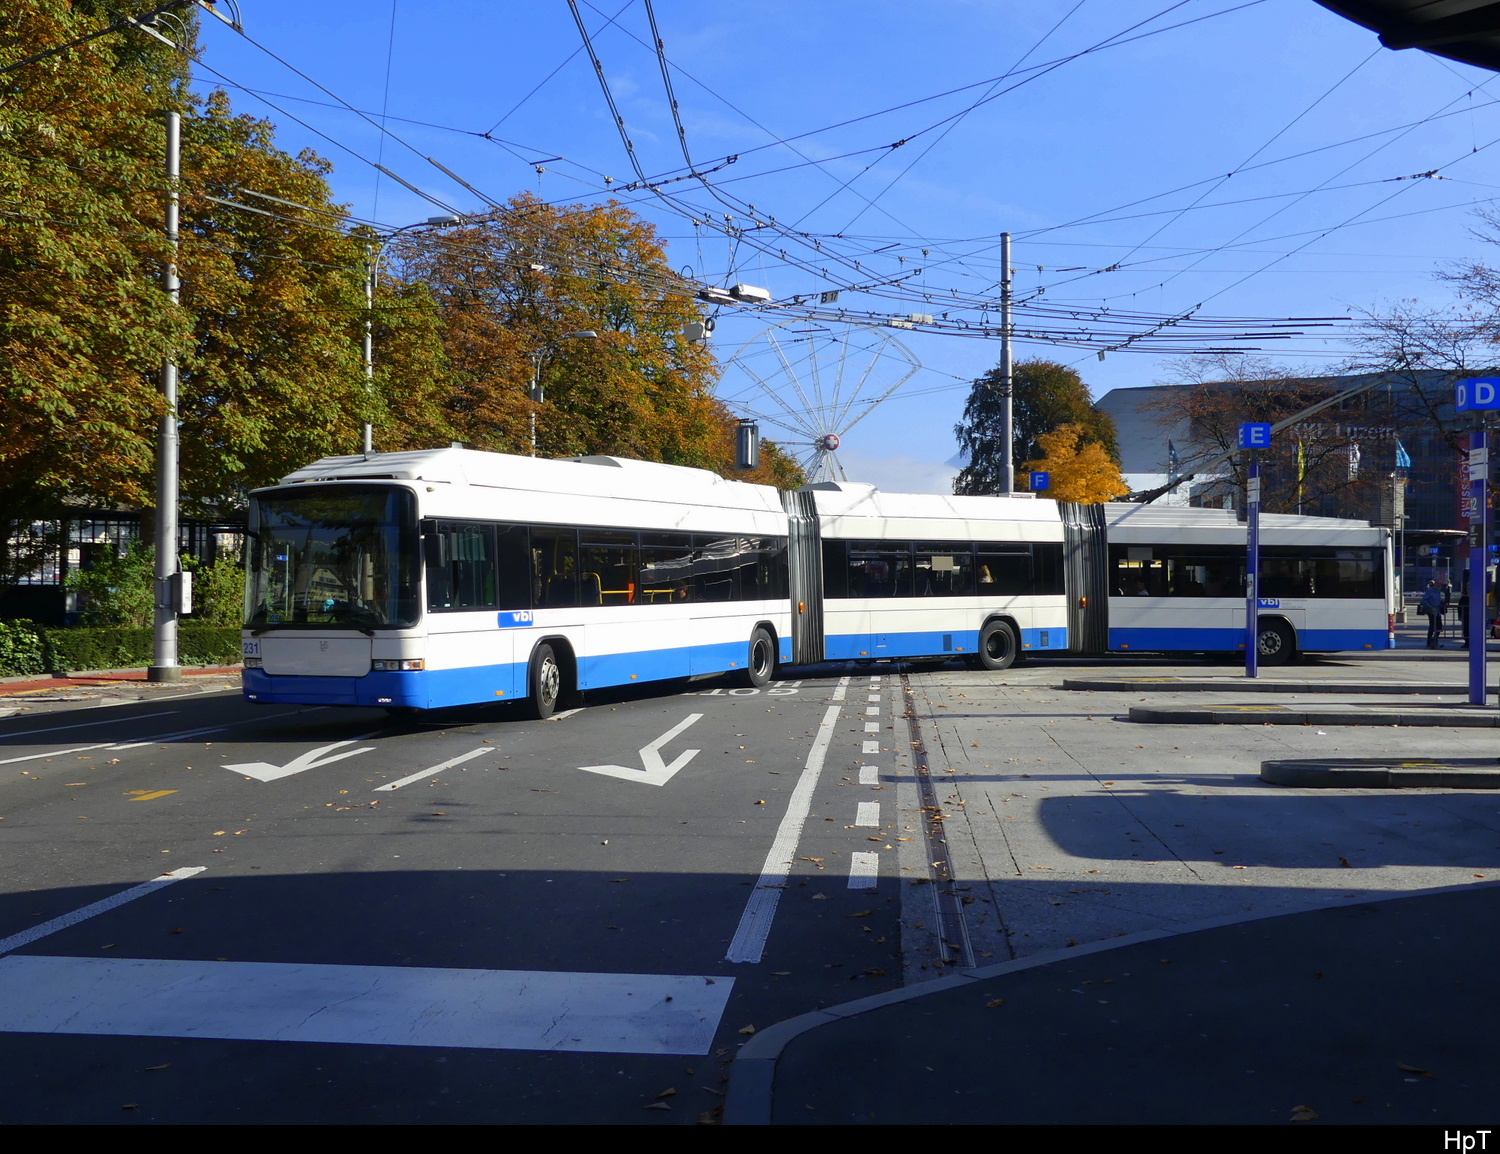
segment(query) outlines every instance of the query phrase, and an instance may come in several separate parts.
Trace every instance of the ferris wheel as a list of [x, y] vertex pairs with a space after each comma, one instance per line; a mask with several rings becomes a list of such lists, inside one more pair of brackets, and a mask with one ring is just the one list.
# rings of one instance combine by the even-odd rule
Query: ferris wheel
[[802, 467], [809, 481], [848, 480], [836, 453], [846, 442], [849, 430], [923, 367], [913, 352], [892, 334], [868, 325], [791, 319], [764, 329], [742, 345], [726, 363], [719, 396], [731, 406], [790, 434], [781, 442]]

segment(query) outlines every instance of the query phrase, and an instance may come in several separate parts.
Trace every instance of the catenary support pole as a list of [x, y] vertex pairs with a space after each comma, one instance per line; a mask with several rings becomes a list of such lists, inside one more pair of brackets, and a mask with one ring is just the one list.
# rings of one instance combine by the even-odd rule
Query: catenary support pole
[[1001, 234], [1001, 354], [1000, 367], [1002, 400], [1001, 493], [1011, 495], [1014, 491], [1015, 475], [1013, 413], [1013, 367], [1011, 310], [1012, 306], [1011, 234], [1006, 232]]
[[[148, 669], [148, 681], [167, 682], [181, 680], [178, 658], [179, 559], [178, 370], [174, 351], [169, 350], [161, 369], [160, 384], [164, 405], [159, 431], [156, 468], [155, 596], [152, 663]], [[177, 263], [179, 240], [180, 114], [171, 110], [166, 117], [166, 163], [167, 193], [165, 231], [170, 249], [164, 272], [164, 288], [174, 309], [181, 302]]]
[[[373, 331], [373, 314], [375, 285], [377, 270], [375, 244], [369, 243], [365, 245], [366, 263], [366, 280], [365, 287], [366, 305], [363, 338], [363, 361], [367, 400], [372, 402], [374, 394]], [[362, 439], [361, 452], [368, 455], [373, 452], [373, 425], [367, 421], [362, 424]]]

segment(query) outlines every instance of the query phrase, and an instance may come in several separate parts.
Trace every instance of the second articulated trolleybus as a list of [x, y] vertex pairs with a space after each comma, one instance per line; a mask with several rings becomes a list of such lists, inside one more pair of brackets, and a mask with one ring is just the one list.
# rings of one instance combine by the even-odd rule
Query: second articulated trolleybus
[[[1130, 505], [1072, 506], [1030, 497], [959, 497], [883, 493], [866, 484], [824, 483], [789, 492], [724, 479], [708, 471], [607, 457], [547, 460], [452, 448], [323, 459], [251, 495], [243, 689], [249, 701], [383, 707], [394, 711], [519, 700], [542, 717], [582, 690], [724, 672], [764, 686], [783, 663], [958, 657], [978, 669], [1003, 670], [1025, 653], [1242, 650], [1243, 646], [1245, 533], [1232, 512]], [[1391, 645], [1390, 532], [1353, 521], [1263, 515], [1260, 660], [1276, 664], [1300, 650], [1375, 649]]]

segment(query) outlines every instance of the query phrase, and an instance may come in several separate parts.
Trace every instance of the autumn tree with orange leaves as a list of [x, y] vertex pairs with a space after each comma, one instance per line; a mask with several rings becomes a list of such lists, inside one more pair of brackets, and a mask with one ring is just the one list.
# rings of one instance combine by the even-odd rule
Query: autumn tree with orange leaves
[[1036, 441], [1043, 451], [1042, 457], [1025, 462], [1018, 470], [1017, 489], [1025, 491], [1027, 474], [1032, 471], [1049, 472], [1049, 488], [1039, 495], [1061, 502], [1102, 503], [1124, 495], [1130, 490], [1123, 480], [1119, 465], [1109, 455], [1103, 445], [1096, 441], [1078, 442], [1088, 434], [1082, 426], [1069, 423], [1037, 436]]

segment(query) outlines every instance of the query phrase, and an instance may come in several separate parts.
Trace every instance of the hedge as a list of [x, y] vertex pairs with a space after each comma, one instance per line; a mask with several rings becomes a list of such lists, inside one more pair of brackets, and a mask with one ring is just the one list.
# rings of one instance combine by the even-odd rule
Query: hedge
[[[152, 661], [152, 629], [114, 626], [100, 627], [50, 628], [20, 621], [0, 624], [0, 676], [143, 667]], [[238, 665], [241, 659], [241, 630], [236, 627], [220, 627], [184, 624], [179, 627], [179, 660], [182, 665]]]

